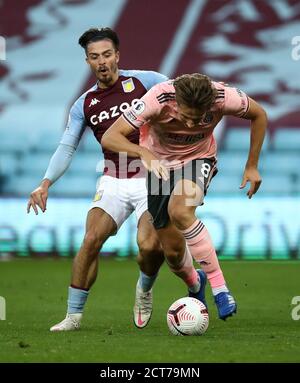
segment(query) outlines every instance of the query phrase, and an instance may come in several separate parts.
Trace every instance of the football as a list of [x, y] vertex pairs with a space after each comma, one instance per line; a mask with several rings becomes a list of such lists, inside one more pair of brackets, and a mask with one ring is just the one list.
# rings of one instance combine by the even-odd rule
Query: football
[[188, 335], [201, 335], [205, 333], [208, 327], [209, 323], [209, 317], [207, 309], [203, 303], [198, 300], [194, 298], [188, 297], [184, 297], [175, 301], [169, 308], [167, 314], [167, 322], [169, 329], [173, 335], [177, 335], [181, 336]]

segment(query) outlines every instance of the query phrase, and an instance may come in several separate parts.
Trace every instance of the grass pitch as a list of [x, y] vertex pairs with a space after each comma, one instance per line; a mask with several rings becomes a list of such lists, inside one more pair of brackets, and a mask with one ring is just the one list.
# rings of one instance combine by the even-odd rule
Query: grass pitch
[[70, 277], [71, 260], [39, 260], [26, 259], [0, 263], [0, 295], [6, 298], [6, 321], [0, 321], [0, 362], [100, 362], [104, 363], [119, 362], [292, 362], [300, 362], [300, 320], [293, 320], [291, 314], [293, 307], [291, 303], [293, 297], [300, 295], [299, 281], [300, 263], [295, 261], [244, 262], [222, 261], [222, 267], [230, 288], [238, 303], [238, 314], [224, 322], [217, 318], [217, 311], [212, 299], [210, 287], [207, 287], [210, 321], [208, 331], [202, 337], [178, 337], [170, 335], [166, 322], [166, 312], [171, 303], [186, 294], [185, 286], [164, 265], [154, 288], [154, 311], [149, 325], [141, 330], [134, 327], [132, 320], [132, 311], [136, 281], [138, 276], [138, 268], [134, 260], [101, 260], [98, 279], [91, 291], [86, 307], [81, 330], [76, 332], [62, 333], [50, 333], [48, 328], [64, 318], [66, 310], [67, 289]]

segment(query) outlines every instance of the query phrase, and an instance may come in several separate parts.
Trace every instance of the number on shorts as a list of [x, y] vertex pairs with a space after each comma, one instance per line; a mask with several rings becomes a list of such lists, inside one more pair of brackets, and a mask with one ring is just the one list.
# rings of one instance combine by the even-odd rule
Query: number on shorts
[[207, 178], [208, 178], [211, 168], [211, 166], [207, 163], [203, 163], [201, 168], [201, 172], [204, 177]]

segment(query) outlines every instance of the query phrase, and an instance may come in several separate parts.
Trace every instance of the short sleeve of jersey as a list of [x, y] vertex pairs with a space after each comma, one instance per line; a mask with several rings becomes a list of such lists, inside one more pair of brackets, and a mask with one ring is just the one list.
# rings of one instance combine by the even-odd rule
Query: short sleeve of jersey
[[224, 87], [225, 93], [224, 92], [224, 97], [223, 114], [226, 115], [231, 115], [239, 117], [243, 117], [244, 114], [248, 111], [249, 107], [249, 98], [244, 92], [237, 88], [231, 87]]
[[128, 122], [135, 128], [139, 128], [157, 118], [162, 110], [162, 105], [158, 101], [157, 97], [159, 93], [160, 83], [150, 89], [145, 95], [130, 108], [126, 110], [123, 114], [123, 118]]

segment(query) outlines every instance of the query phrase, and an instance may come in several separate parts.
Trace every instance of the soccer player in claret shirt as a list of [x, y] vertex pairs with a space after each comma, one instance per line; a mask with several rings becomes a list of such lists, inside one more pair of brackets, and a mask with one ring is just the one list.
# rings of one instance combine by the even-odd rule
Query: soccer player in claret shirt
[[[164, 260], [163, 251], [147, 210], [147, 195], [144, 166], [134, 158], [127, 158], [126, 163], [119, 161], [119, 155], [104, 148], [105, 168], [93, 202], [87, 215], [86, 232], [81, 248], [74, 259], [71, 283], [69, 290], [67, 315], [63, 321], [51, 327], [50, 331], [66, 331], [79, 329], [83, 311], [90, 289], [97, 276], [99, 251], [106, 240], [115, 233], [134, 210], [138, 224], [137, 240], [139, 249], [138, 262], [140, 269], [140, 276], [137, 283], [134, 310], [134, 324], [141, 329], [148, 324], [152, 311], [152, 287], [160, 267]], [[168, 80], [165, 76], [152, 71], [118, 70], [119, 54], [119, 39], [116, 33], [109, 28], [92, 28], [84, 33], [79, 40], [79, 44], [85, 49], [87, 62], [97, 79], [97, 83], [75, 101], [70, 112], [68, 124], [59, 145], [50, 162], [40, 186], [32, 192], [28, 203], [27, 212], [32, 208], [38, 215], [38, 207], [45, 213], [49, 188], [67, 169], [86, 126], [90, 126], [99, 144], [104, 133], [125, 109], [135, 104], [153, 85]], [[177, 258], [171, 258], [168, 263], [172, 271], [185, 281], [190, 290], [196, 292], [201, 299], [204, 294], [204, 288], [200, 288], [199, 275], [194, 268], [191, 255], [187, 251], [183, 262], [177, 263]], [[139, 131], [135, 129], [129, 137], [130, 141], [137, 146], [139, 142]]]
[[[261, 147], [263, 143], [267, 122], [266, 113], [257, 103], [240, 90], [214, 81], [204, 75], [196, 73], [183, 75], [174, 80], [156, 85], [141, 98], [140, 102], [124, 113], [102, 137], [102, 146], [114, 151], [125, 152], [142, 160], [148, 170], [148, 209], [151, 214], [166, 256], [176, 246], [182, 250], [179, 256], [183, 256], [186, 242], [195, 261], [199, 263], [206, 274], [210, 283], [220, 319], [224, 319], [236, 312], [236, 303], [227, 286], [210, 237], [205, 225], [195, 215], [196, 206], [201, 205], [211, 179], [217, 173], [216, 162], [217, 148], [213, 133], [214, 129], [223, 116], [230, 115], [251, 120], [251, 141], [248, 159], [245, 168], [241, 188], [245, 187], [248, 182], [252, 183], [247, 193], [250, 198], [256, 193], [261, 183], [261, 178], [257, 168]], [[126, 137], [146, 123], [150, 125], [147, 140], [142, 144], [147, 147], [141, 147], [128, 141]]]

